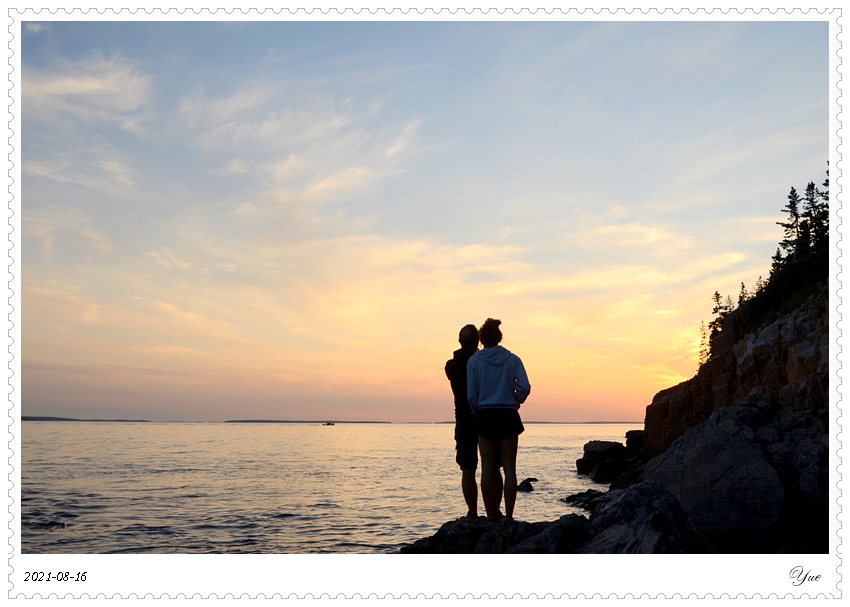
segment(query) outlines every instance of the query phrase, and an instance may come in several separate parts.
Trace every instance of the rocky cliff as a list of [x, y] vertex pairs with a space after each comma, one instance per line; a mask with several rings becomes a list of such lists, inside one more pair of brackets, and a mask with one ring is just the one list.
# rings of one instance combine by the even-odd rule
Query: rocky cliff
[[824, 552], [828, 550], [829, 392], [829, 323], [827, 287], [815, 288], [802, 304], [753, 331], [744, 333], [740, 316], [733, 314], [725, 320], [711, 358], [693, 379], [659, 393], [647, 409], [645, 425], [645, 462], [611, 484], [614, 491], [643, 482], [657, 483], [677, 499], [693, 524], [717, 551], [725, 552]]
[[648, 457], [662, 453], [689, 429], [707, 420], [713, 412], [755, 394], [768, 392], [782, 404], [793, 405], [799, 409], [824, 410], [828, 403], [829, 327], [827, 289], [824, 285], [801, 305], [755, 331], [743, 335], [741, 319], [734, 313], [723, 322], [722, 329], [714, 341], [711, 359], [702, 365], [695, 377], [674, 387], [659, 392], [647, 408], [645, 422], [645, 449]]

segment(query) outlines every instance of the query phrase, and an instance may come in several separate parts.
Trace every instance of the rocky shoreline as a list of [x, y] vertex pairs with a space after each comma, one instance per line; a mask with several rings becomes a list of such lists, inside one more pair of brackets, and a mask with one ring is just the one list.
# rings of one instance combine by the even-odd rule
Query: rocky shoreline
[[466, 520], [446, 522], [435, 534], [400, 549], [406, 553], [828, 553], [829, 358], [827, 289], [825, 285], [795, 309], [756, 331], [742, 336], [735, 315], [725, 320], [714, 354], [693, 379], [659, 393], [648, 407], [644, 429], [628, 432], [625, 443], [590, 441], [576, 464], [577, 472], [610, 487], [606, 492], [596, 491], [567, 497], [563, 501], [587, 509], [590, 516], [569, 514], [548, 522]]

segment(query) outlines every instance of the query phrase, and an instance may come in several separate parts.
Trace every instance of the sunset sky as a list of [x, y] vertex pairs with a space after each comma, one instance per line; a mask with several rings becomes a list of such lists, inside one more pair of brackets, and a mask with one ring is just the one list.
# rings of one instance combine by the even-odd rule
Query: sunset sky
[[22, 29], [22, 413], [28, 415], [215, 421], [240, 418], [441, 421], [453, 419], [452, 395], [443, 371], [463, 325], [501, 318], [505, 346], [523, 359], [533, 390], [520, 412], [527, 421], [641, 420], [654, 394], [695, 374], [701, 321], [710, 322], [713, 291], [733, 295], [768, 274], [789, 189], [824, 180], [828, 150], [828, 22], [103, 22], [24, 22]]

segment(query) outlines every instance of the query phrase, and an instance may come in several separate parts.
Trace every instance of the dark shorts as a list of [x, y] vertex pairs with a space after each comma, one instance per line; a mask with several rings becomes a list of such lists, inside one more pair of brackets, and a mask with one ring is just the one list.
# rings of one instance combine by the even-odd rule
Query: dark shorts
[[478, 462], [478, 433], [475, 423], [456, 423], [455, 429], [456, 451], [456, 462], [462, 470], [476, 470]]
[[493, 440], [502, 440], [516, 437], [525, 430], [517, 410], [511, 409], [486, 408], [478, 410], [478, 433], [484, 437]]
[[[478, 461], [478, 429], [476, 423], [456, 423], [455, 429], [456, 451], [456, 461], [461, 470], [473, 470], [477, 469]], [[502, 466], [501, 458], [501, 454], [497, 452], [496, 463], [497, 468]]]

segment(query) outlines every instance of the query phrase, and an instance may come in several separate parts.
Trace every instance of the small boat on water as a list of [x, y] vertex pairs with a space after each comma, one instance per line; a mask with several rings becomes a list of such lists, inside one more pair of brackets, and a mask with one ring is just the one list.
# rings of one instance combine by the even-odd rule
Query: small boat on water
[[330, 421], [327, 422], [322, 425], [327, 426], [334, 426], [335, 424], [334, 422]]

